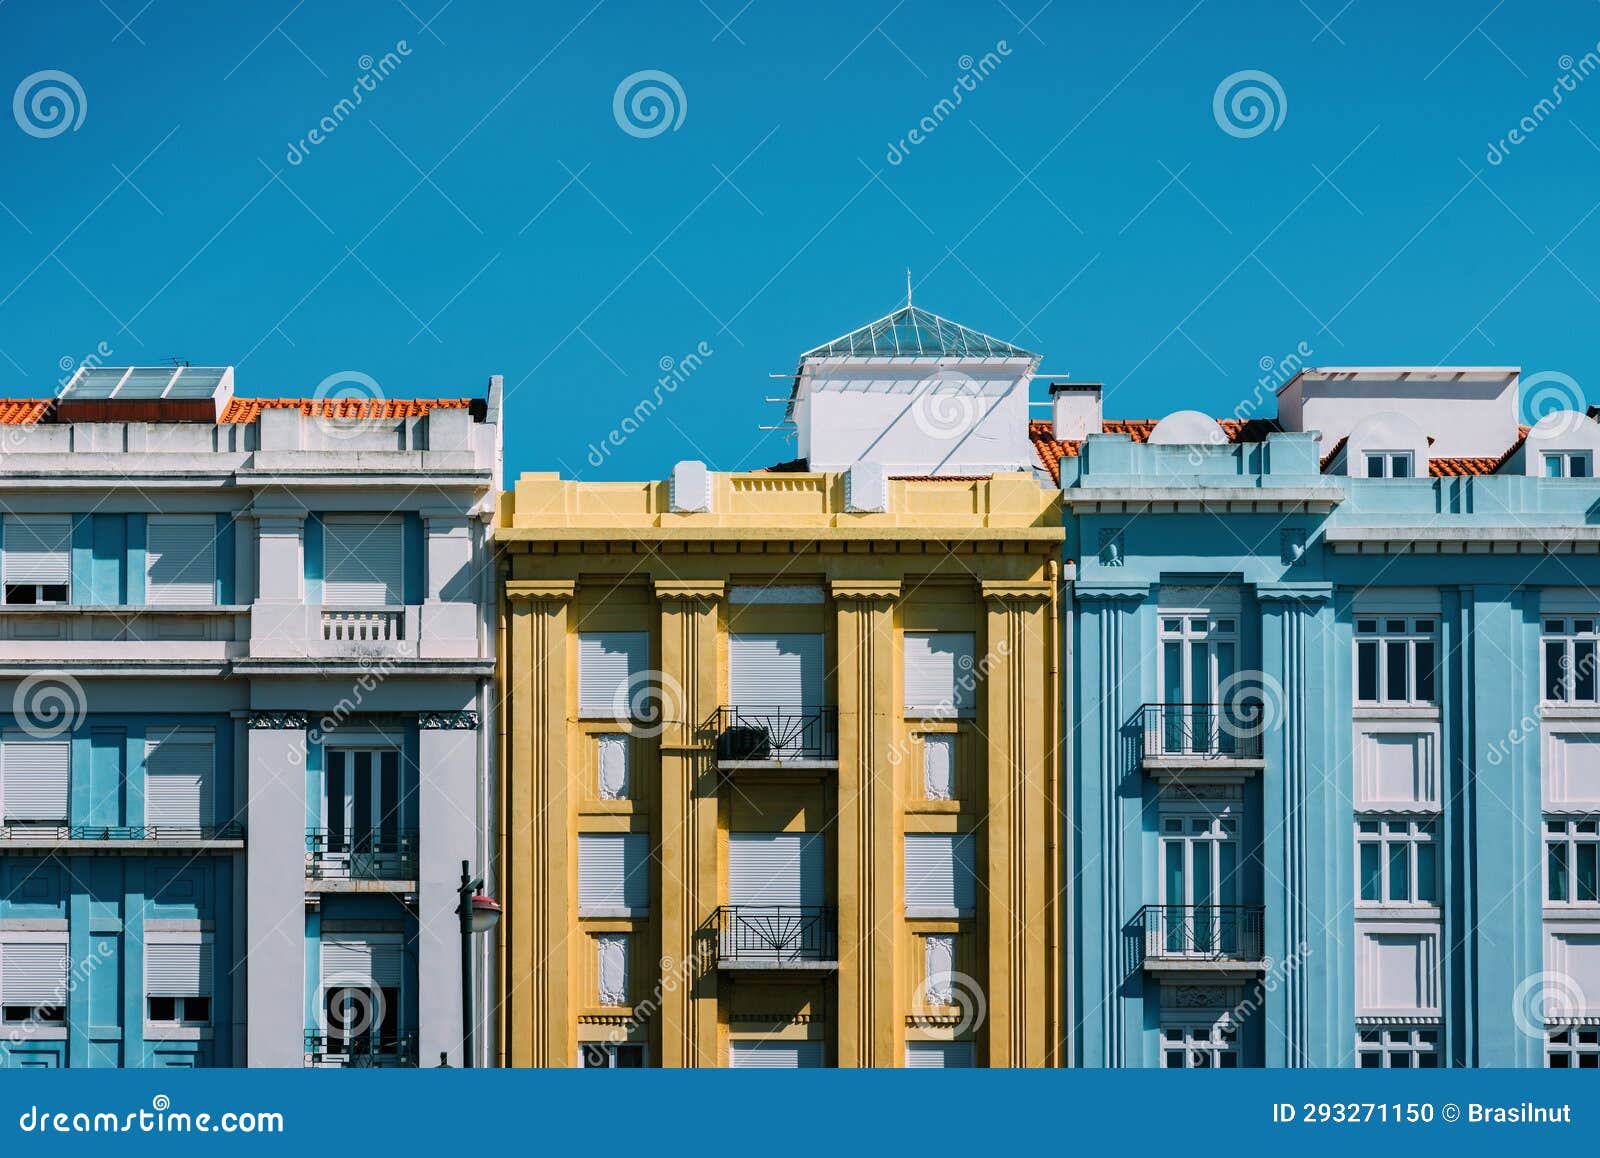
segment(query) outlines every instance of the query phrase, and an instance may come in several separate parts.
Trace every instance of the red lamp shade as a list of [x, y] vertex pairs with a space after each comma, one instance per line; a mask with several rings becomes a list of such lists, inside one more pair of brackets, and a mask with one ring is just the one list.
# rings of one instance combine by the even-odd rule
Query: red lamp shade
[[478, 894], [472, 897], [471, 908], [471, 929], [473, 933], [484, 933], [494, 928], [498, 923], [502, 914], [501, 906], [492, 898], [483, 894]]

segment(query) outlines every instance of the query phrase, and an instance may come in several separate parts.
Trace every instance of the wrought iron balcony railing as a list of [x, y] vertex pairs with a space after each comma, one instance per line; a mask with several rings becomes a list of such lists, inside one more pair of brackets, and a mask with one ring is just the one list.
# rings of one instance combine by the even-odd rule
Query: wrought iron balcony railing
[[371, 1032], [349, 1035], [307, 1029], [304, 1035], [304, 1065], [308, 1067], [351, 1068], [408, 1068], [417, 1066], [415, 1035], [410, 1034]]
[[243, 839], [243, 826], [237, 823], [198, 825], [160, 825], [126, 826], [12, 823], [0, 827], [0, 840], [57, 841], [236, 841]]
[[1263, 955], [1264, 907], [1242, 905], [1208, 906], [1147, 905], [1140, 910], [1138, 924], [1142, 932], [1143, 953], [1146, 963], [1194, 961], [1239, 962], [1260, 961]]
[[352, 880], [385, 881], [414, 880], [417, 874], [417, 834], [415, 830], [346, 832], [313, 827], [306, 832], [306, 876], [314, 880]]
[[1146, 758], [1260, 759], [1263, 752], [1262, 735], [1267, 709], [1263, 701], [1246, 699], [1242, 701], [1222, 704], [1200, 703], [1147, 703], [1141, 708], [1143, 753]]
[[836, 963], [838, 958], [837, 907], [827, 906], [736, 905], [719, 907], [716, 918], [719, 965], [754, 967], [768, 965], [774, 967], [815, 965]]
[[717, 757], [719, 763], [750, 761], [836, 760], [838, 755], [837, 708], [831, 707], [741, 706], [719, 708], [716, 717]]

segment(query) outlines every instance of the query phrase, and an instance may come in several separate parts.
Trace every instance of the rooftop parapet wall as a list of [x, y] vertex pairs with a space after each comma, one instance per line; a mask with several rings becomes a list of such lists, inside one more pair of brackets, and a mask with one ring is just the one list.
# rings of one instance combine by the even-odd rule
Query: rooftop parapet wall
[[1062, 488], [1138, 485], [1259, 486], [1288, 484], [1337, 488], [1343, 480], [1323, 475], [1319, 466], [1317, 433], [1271, 433], [1261, 442], [1226, 442], [1220, 431], [1218, 441], [1208, 444], [1163, 444], [1135, 441], [1125, 434], [1096, 434], [1084, 440], [1076, 457], [1060, 459]]

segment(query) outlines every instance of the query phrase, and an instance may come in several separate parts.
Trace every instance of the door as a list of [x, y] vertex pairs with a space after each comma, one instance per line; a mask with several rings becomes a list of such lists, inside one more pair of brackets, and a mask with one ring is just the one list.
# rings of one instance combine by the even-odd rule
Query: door
[[326, 1037], [326, 1054], [349, 1065], [368, 1065], [398, 1050], [401, 1001], [402, 948], [399, 935], [369, 934], [322, 940], [320, 950], [322, 1027]]
[[1225, 755], [1233, 750], [1233, 733], [1222, 713], [1237, 672], [1237, 617], [1214, 616], [1204, 612], [1176, 614], [1163, 612], [1160, 618], [1163, 754]]
[[1239, 949], [1238, 907], [1238, 819], [1226, 806], [1218, 811], [1197, 810], [1161, 814], [1162, 907], [1163, 916], [1162, 947], [1165, 955], [1213, 957], [1236, 955]]
[[400, 753], [394, 748], [348, 749], [335, 748], [327, 751], [324, 810], [326, 830], [325, 871], [328, 875], [347, 875], [353, 879], [397, 879], [401, 874], [405, 851], [400, 834]]

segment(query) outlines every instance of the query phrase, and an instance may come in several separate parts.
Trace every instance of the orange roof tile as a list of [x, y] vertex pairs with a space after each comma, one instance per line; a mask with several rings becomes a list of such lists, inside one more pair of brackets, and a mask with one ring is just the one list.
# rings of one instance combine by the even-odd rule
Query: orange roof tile
[[0, 425], [30, 425], [39, 422], [48, 410], [52, 400], [46, 399], [0, 399]]
[[[1062, 458], [1078, 457], [1080, 441], [1058, 441], [1053, 436], [1053, 423], [1049, 420], [1030, 420], [1029, 434], [1042, 464], [1053, 480], [1059, 483], [1059, 463]], [[1267, 434], [1280, 430], [1276, 419], [1222, 419], [1217, 422], [1232, 443], [1262, 442]], [[1158, 419], [1105, 419], [1102, 425], [1102, 433], [1128, 435], [1133, 442], [1145, 443], [1158, 424]]]
[[432, 409], [469, 409], [471, 399], [336, 399], [328, 400], [277, 398], [246, 398], [236, 397], [230, 400], [219, 421], [223, 423], [250, 423], [256, 421], [262, 410], [298, 408], [303, 416], [351, 419], [396, 419], [426, 416]]

